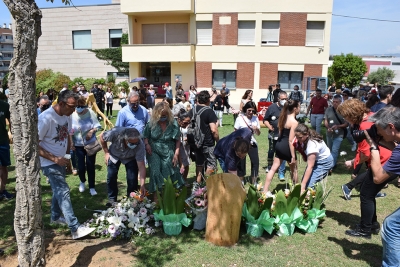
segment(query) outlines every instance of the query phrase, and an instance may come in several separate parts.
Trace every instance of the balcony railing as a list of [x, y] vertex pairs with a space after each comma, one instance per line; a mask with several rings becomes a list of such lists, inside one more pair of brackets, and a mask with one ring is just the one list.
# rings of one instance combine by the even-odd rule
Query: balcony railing
[[0, 38], [0, 43], [4, 43], [11, 44], [13, 43], [13, 39], [8, 39]]
[[189, 62], [194, 61], [194, 45], [190, 44], [136, 44], [134, 45], [123, 45], [122, 50], [123, 58], [123, 62]]
[[14, 48], [12, 47], [7, 47], [1, 48], [0, 46], [0, 52], [5, 52], [10, 51], [10, 52], [14, 51]]
[[0, 66], [0, 71], [7, 71], [9, 68], [9, 66]]

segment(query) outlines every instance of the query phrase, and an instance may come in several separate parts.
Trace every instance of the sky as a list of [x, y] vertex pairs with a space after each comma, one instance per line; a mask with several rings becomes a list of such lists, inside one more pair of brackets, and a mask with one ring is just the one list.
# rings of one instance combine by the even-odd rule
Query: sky
[[[378, 55], [400, 53], [400, 33], [399, 35], [400, 22], [382, 22], [348, 18], [333, 16], [332, 19], [331, 31], [330, 54], [351, 53], [359, 55], [372, 54]], [[400, 21], [399, 11], [400, 9], [400, 0], [333, 0], [333, 14], [343, 15], [348, 16], [363, 17], [375, 19], [394, 20]], [[4, 23], [8, 24], [11, 20], [9, 11], [1, 0], [0, 1], [0, 27]], [[74, 5], [109, 4], [112, 0], [73, 0]], [[40, 8], [62, 6], [61, 0], [56, 0], [52, 3], [45, 0], [36, 0], [37, 4]], [[319, 0], [322, 1], [330, 1], [328, 0]]]

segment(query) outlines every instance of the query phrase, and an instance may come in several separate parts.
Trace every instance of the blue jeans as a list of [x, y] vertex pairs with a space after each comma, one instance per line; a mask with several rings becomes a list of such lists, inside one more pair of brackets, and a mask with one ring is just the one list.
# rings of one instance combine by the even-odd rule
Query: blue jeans
[[219, 156], [217, 159], [223, 172], [226, 173], [228, 173], [228, 170], [226, 168], [225, 163], [223, 158], [219, 158]]
[[193, 108], [194, 110], [195, 101], [194, 100], [190, 100], [192, 110]]
[[313, 168], [311, 176], [308, 181], [306, 185], [306, 188], [310, 188], [308, 187], [314, 188], [316, 183], [317, 183], [322, 180], [327, 176], [330, 169], [332, 169], [333, 165], [333, 158], [331, 154], [328, 158], [321, 160], [316, 160]]
[[382, 267], [391, 267], [400, 266], [400, 207], [397, 210], [387, 217], [384, 221], [382, 226], [381, 233], [383, 248], [383, 254]]
[[88, 176], [88, 180], [89, 188], [95, 188], [95, 165], [96, 157], [97, 153], [91, 156], [88, 156], [86, 151], [83, 146], [76, 146], [75, 149], [75, 153], [77, 157], [78, 161], [78, 174], [80, 179], [82, 183], [85, 183], [86, 181], [85, 175], [87, 170]]
[[71, 160], [72, 166], [75, 170], [77, 167], [76, 158], [76, 154], [74, 150], [70, 150]]
[[58, 220], [63, 214], [69, 227], [72, 232], [75, 232], [79, 226], [78, 219], [75, 217], [70, 197], [70, 190], [68, 185], [65, 179], [65, 167], [62, 167], [56, 164], [53, 165], [42, 167], [43, 174], [48, 177], [53, 192], [51, 208], [51, 220]]
[[311, 124], [312, 128], [314, 128], [318, 134], [320, 134], [321, 128], [321, 124], [323, 120], [324, 116], [324, 114], [311, 114]]
[[327, 145], [329, 148], [331, 152], [333, 159], [333, 166], [336, 166], [340, 148], [341, 144], [342, 140], [343, 142], [343, 138], [342, 136], [336, 137], [334, 138], [332, 134], [328, 133], [327, 134], [326, 136], [327, 140]]
[[[118, 173], [121, 162], [119, 161], [115, 164], [110, 160], [108, 161], [107, 172], [108, 170], [107, 178], [108, 198], [113, 201], [117, 201], [118, 191], [117, 178], [118, 180]], [[138, 190], [138, 166], [136, 160], [133, 160], [125, 164], [126, 173], [127, 187], [127, 196], [129, 197], [130, 193]]]
[[[275, 146], [277, 142], [277, 140], [273, 140], [273, 138], [268, 138], [269, 142], [268, 159], [268, 167], [271, 167], [273, 163], [273, 160], [275, 152]], [[286, 169], [285, 170], [286, 165], [286, 161], [284, 159], [278, 170], [278, 177], [285, 177], [285, 173]]]

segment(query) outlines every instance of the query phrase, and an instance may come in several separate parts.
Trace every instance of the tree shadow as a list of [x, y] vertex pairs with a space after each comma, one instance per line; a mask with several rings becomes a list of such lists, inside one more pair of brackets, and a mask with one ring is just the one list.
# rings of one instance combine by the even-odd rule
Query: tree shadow
[[350, 241], [346, 239], [340, 239], [333, 237], [328, 237], [328, 240], [334, 242], [342, 247], [343, 251], [348, 258], [359, 261], [363, 261], [369, 266], [381, 266], [382, 260], [381, 261], [382, 255], [382, 246], [376, 244], [366, 243], [355, 243]]
[[340, 224], [338, 225], [343, 225], [347, 227], [353, 227], [360, 222], [360, 216], [348, 213], [349, 212], [338, 212], [330, 210], [326, 210], [326, 216], [335, 220]]

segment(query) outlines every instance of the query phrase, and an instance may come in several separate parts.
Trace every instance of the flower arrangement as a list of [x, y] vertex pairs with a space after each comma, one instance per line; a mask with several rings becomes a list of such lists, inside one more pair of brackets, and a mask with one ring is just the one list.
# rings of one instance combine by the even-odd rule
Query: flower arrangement
[[154, 216], [156, 220], [160, 220], [163, 222], [163, 226], [164, 232], [168, 235], [176, 235], [180, 234], [183, 225], [187, 227], [190, 225], [191, 221], [187, 216], [185, 212], [185, 199], [187, 195], [187, 189], [184, 185], [180, 191], [181, 192], [176, 192], [173, 184], [170, 178], [165, 180], [163, 193], [162, 198], [157, 190], [158, 201], [161, 209], [159, 212], [155, 212]]
[[202, 230], [206, 227], [207, 213], [208, 204], [207, 195], [207, 189], [205, 183], [201, 183], [193, 189], [192, 194], [189, 198], [186, 199], [186, 203], [191, 209], [191, 211], [195, 216], [193, 220], [194, 224], [193, 228], [197, 230]]
[[121, 202], [108, 209], [103, 211], [100, 213], [94, 213], [93, 218], [86, 222], [85, 224], [90, 227], [95, 227], [94, 236], [116, 239], [131, 239], [135, 234], [140, 235], [145, 234], [150, 235], [155, 233], [155, 229], [150, 226], [149, 223], [154, 220], [153, 212], [156, 204], [152, 202], [146, 197], [140, 199], [140, 193], [131, 192], [130, 197], [124, 197]]

